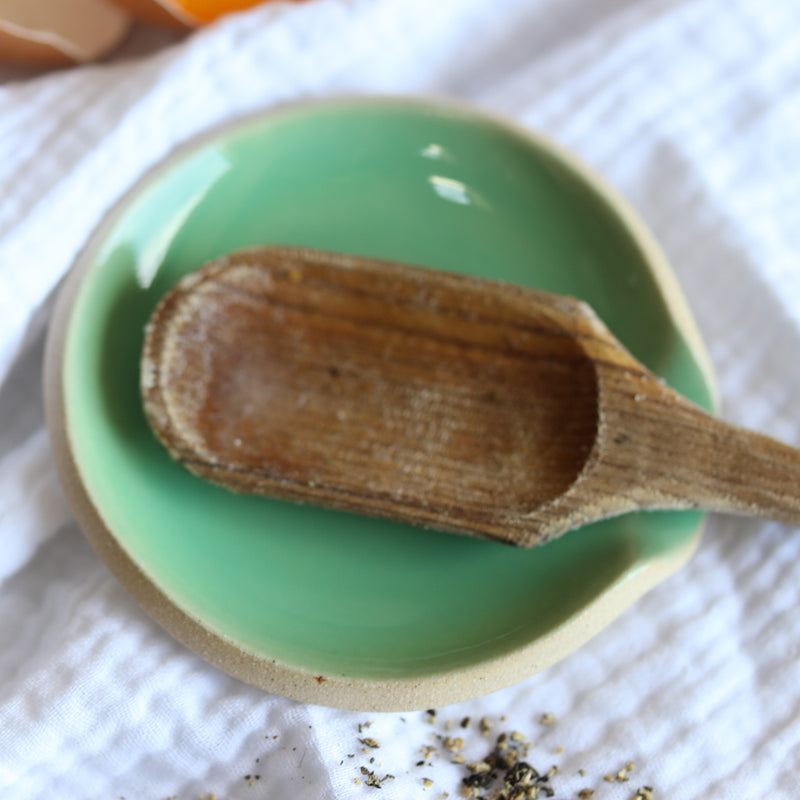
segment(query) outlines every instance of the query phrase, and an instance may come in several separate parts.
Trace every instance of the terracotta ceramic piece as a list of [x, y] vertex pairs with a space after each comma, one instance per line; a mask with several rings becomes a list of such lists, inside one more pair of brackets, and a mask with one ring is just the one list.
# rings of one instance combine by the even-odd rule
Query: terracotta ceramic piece
[[40, 0], [34, 3], [23, 0], [6, 0], [0, 14], [0, 62], [41, 66], [60, 66], [90, 61], [100, 58], [118, 45], [127, 33], [130, 26], [130, 16], [121, 9], [106, 0]]

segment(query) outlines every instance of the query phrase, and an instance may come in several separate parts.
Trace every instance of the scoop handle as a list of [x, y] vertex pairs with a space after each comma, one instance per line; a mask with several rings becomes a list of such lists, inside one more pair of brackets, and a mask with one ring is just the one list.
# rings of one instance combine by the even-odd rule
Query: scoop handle
[[761, 434], [739, 428], [716, 420], [710, 474], [718, 499], [718, 507], [713, 509], [772, 519], [800, 527], [800, 450]]
[[616, 473], [616, 485], [627, 484], [627, 495], [641, 508], [691, 508], [765, 518], [800, 526], [800, 450], [765, 435], [738, 427], [711, 415], [654, 379], [639, 378], [632, 392], [629, 388], [625, 402], [614, 403], [607, 411], [603, 438], [606, 464]]

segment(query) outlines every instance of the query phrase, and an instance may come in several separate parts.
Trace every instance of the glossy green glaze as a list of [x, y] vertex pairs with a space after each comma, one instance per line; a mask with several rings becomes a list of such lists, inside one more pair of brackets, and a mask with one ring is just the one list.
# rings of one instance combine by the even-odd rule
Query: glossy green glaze
[[368, 678], [410, 678], [480, 663], [526, 645], [561, 626], [572, 624], [581, 610], [647, 564], [688, 547], [698, 534], [700, 517], [695, 513], [635, 514], [576, 531], [545, 547], [528, 551], [325, 510], [230, 494], [189, 475], [172, 462], [145, 425], [138, 388], [143, 327], [157, 300], [186, 272], [229, 250], [261, 243], [299, 244], [457, 270], [575, 295], [587, 300], [632, 352], [681, 392], [708, 408], [713, 396], [698, 356], [675, 325], [649, 265], [646, 249], [593, 183], [544, 144], [468, 110], [407, 101], [353, 100], [291, 108], [248, 121], [196, 144], [145, 180], [121, 206], [100, 241], [84, 255], [89, 264], [72, 311], [65, 345], [63, 386], [67, 428], [79, 474], [95, 506], [122, 547], [172, 602], [215, 634], [251, 653], [316, 673]]

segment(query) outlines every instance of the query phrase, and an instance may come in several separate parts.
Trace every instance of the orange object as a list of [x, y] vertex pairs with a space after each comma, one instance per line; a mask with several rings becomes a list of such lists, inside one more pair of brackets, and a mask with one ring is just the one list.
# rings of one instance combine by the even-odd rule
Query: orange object
[[177, 6], [188, 15], [201, 23], [210, 22], [225, 13], [245, 9], [256, 5], [266, 0], [170, 0], [169, 4]]
[[200, 26], [209, 23], [225, 13], [246, 9], [271, 0], [113, 0], [117, 5], [121, 6], [138, 19], [152, 24], [183, 28]]

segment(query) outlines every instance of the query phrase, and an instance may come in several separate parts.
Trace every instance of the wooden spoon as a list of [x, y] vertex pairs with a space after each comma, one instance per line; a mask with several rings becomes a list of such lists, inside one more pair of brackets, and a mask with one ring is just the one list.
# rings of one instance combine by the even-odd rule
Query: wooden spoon
[[237, 492], [276, 496], [532, 547], [576, 526], [636, 509], [702, 509], [762, 516], [800, 525], [800, 451], [717, 420], [671, 390], [625, 350], [585, 303], [509, 284], [369, 259], [284, 247], [245, 250], [215, 261], [184, 278], [158, 305], [147, 326], [141, 373], [145, 411], [153, 431], [175, 459], [196, 475]]

